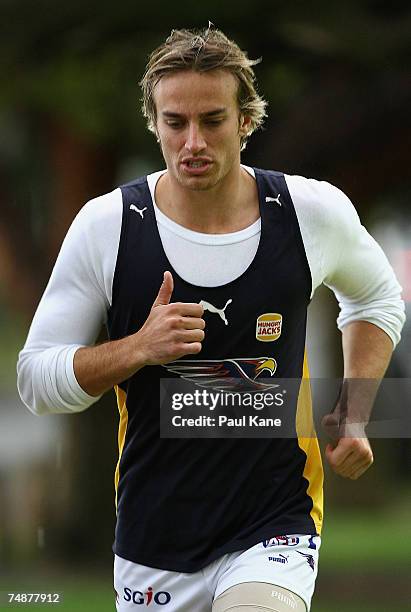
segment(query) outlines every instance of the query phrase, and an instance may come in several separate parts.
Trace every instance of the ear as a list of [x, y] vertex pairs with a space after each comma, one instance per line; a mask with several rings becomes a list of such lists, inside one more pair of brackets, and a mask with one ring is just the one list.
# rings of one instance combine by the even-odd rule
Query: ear
[[239, 131], [241, 136], [245, 136], [245, 135], [249, 134], [251, 126], [251, 117], [246, 115], [240, 115], [240, 124]]

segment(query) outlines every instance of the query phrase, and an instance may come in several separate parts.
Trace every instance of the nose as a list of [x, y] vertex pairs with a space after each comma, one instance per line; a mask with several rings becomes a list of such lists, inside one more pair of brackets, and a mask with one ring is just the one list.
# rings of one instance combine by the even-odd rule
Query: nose
[[206, 147], [206, 143], [202, 134], [200, 127], [194, 122], [189, 124], [186, 137], [185, 147], [189, 152], [193, 154], [197, 154], [201, 151]]

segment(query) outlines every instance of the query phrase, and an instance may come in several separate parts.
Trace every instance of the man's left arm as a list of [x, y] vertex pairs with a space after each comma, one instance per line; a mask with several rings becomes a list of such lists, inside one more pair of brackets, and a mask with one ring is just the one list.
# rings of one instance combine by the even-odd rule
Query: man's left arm
[[360, 477], [373, 463], [373, 453], [364, 429], [369, 420], [376, 393], [387, 368], [393, 351], [393, 343], [390, 337], [379, 327], [366, 321], [357, 320], [347, 324], [342, 330], [342, 340], [344, 360], [344, 381], [342, 391], [334, 413], [325, 418], [324, 426], [335, 427], [338, 440], [335, 444], [328, 444], [325, 452], [328, 463], [337, 474], [354, 480]]
[[337, 322], [342, 334], [342, 342], [344, 361], [344, 380], [335, 411], [324, 419], [326, 429], [333, 431], [334, 442], [326, 447], [326, 458], [335, 472], [342, 476], [355, 479], [362, 475], [373, 462], [372, 450], [365, 431], [379, 386], [388, 366], [392, 352], [398, 342], [405, 318], [400, 286], [390, 265], [381, 248], [362, 225], [353, 205], [345, 195], [334, 187], [329, 192], [327, 211], [332, 213], [328, 217], [324, 256], [325, 266], [324, 283], [333, 290], [339, 302], [340, 312]]

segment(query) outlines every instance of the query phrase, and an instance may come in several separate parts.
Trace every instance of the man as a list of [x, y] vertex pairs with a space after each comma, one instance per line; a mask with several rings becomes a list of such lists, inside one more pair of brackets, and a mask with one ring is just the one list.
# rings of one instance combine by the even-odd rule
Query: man
[[[323, 282], [332, 288], [340, 303], [345, 378], [382, 378], [399, 337], [404, 318], [399, 286], [383, 253], [361, 225], [350, 201], [337, 189], [327, 183], [241, 166], [240, 153], [251, 133], [261, 125], [266, 107], [254, 88], [253, 62], [218, 30], [209, 29], [200, 32], [176, 31], [151, 55], [142, 83], [144, 114], [161, 147], [167, 168], [89, 202], [79, 213], [67, 235], [18, 362], [19, 390], [24, 401], [34, 413], [82, 411], [115, 386], [120, 413], [119, 442], [120, 457], [115, 476], [117, 513], [114, 577], [118, 610], [128, 610], [142, 604], [177, 611], [309, 610], [317, 571], [322, 519], [322, 469], [317, 438], [299, 435], [298, 424], [311, 420], [309, 399], [303, 391], [289, 409], [296, 423], [296, 437], [268, 439], [166, 439], [159, 434], [159, 379], [206, 376], [208, 385], [235, 384], [244, 380], [256, 390], [260, 368], [269, 369], [270, 376], [298, 379], [309, 376], [304, 351], [307, 306], [316, 287]], [[363, 432], [356, 437], [341, 436], [326, 449], [326, 459], [338, 474], [356, 480], [373, 462], [370, 444]], [[259, 322], [269, 320], [277, 330], [267, 342], [257, 331]], [[107, 325], [110, 341], [93, 347], [102, 323]], [[349, 400], [345, 420], [350, 421], [351, 408]]]

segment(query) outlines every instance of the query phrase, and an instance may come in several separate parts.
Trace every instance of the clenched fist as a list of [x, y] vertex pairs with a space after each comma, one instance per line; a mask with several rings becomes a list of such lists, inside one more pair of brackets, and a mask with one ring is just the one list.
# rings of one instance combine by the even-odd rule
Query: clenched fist
[[373, 463], [373, 453], [362, 423], [349, 423], [339, 424], [338, 412], [336, 415], [332, 414], [326, 415], [321, 423], [329, 435], [335, 439], [334, 443], [327, 444], [325, 451], [325, 455], [328, 462], [333, 471], [339, 475], [354, 480], [358, 479]]

